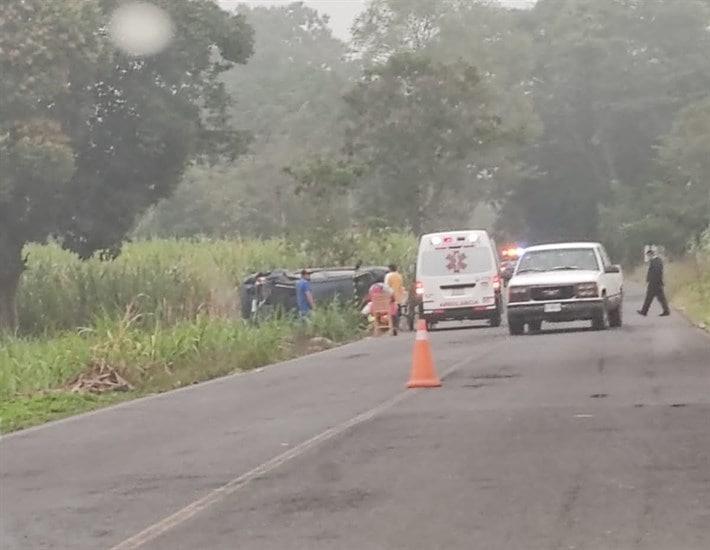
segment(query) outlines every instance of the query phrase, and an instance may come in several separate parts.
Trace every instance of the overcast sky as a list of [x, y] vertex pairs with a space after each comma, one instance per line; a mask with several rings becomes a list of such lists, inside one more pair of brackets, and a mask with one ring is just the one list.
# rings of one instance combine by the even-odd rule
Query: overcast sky
[[[344, 40], [348, 40], [350, 36], [350, 28], [356, 16], [364, 10], [368, 0], [304, 0], [305, 4], [317, 10], [330, 16], [330, 23], [335, 35]], [[233, 9], [239, 4], [264, 5], [278, 6], [291, 4], [294, 0], [218, 0], [221, 6], [227, 9]], [[513, 7], [527, 7], [536, 0], [499, 0], [504, 4]]]

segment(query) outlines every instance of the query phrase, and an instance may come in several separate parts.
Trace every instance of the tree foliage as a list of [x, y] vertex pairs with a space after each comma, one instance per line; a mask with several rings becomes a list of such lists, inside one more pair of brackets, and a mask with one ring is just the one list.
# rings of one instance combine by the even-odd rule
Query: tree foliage
[[439, 220], [469, 219], [473, 206], [493, 188], [499, 166], [495, 153], [500, 146], [524, 141], [529, 134], [529, 128], [509, 125], [491, 89], [474, 66], [462, 61], [448, 64], [434, 62], [420, 54], [402, 53], [391, 56], [385, 63], [371, 67], [346, 98], [349, 108], [348, 151], [368, 166], [366, 181], [361, 190], [361, 205], [369, 213], [400, 226], [407, 226], [418, 232]]
[[674, 121], [670, 133], [662, 138], [658, 152], [659, 162], [664, 177], [655, 194], [656, 200], [651, 212], [670, 221], [674, 228], [673, 234], [680, 233], [686, 238], [682, 245], [699, 243], [704, 233], [710, 226], [710, 97], [691, 104], [681, 110]]
[[629, 191], [626, 195], [637, 197], [644, 185], [658, 178], [655, 147], [660, 137], [666, 133], [679, 109], [704, 95], [710, 82], [710, 71], [705, 54], [709, 46], [710, 6], [704, 1], [665, 2], [661, 0], [572, 0], [562, 3], [557, 0], [541, 0], [522, 19], [521, 28], [533, 35], [535, 64], [531, 73], [536, 109], [543, 121], [544, 134], [527, 155], [528, 162], [538, 168], [539, 177], [529, 180], [511, 200], [505, 219], [526, 220], [526, 231], [531, 239], [594, 238], [603, 220], [598, 216], [600, 207], [611, 204], [621, 196], [614, 191], [620, 186]]
[[164, 202], [139, 227], [140, 234], [185, 235], [202, 232], [212, 234], [272, 235], [301, 229], [310, 224], [313, 218], [309, 202], [293, 195], [293, 181], [282, 169], [288, 166], [299, 165], [316, 152], [328, 156], [340, 149], [342, 132], [338, 121], [342, 112], [341, 97], [355, 68], [346, 59], [346, 45], [332, 36], [326, 18], [300, 3], [277, 7], [240, 7], [240, 11], [255, 31], [255, 52], [247, 65], [234, 67], [222, 75], [224, 86], [233, 99], [229, 112], [230, 124], [235, 127], [248, 129], [254, 137], [248, 154], [235, 163], [220, 165], [215, 176], [198, 169], [191, 170], [174, 196]]
[[710, 77], [707, 53], [710, 48], [710, 4], [705, 0], [540, 0], [528, 9], [507, 9], [498, 2], [483, 0], [372, 0], [353, 28], [352, 59], [345, 62], [346, 46], [331, 37], [325, 20], [303, 5], [243, 10], [257, 30], [257, 52], [252, 63], [228, 72], [224, 81], [237, 100], [230, 113], [233, 126], [252, 129], [256, 140], [250, 155], [217, 171], [192, 170], [175, 198], [165, 203], [175, 206], [166, 226], [181, 227], [183, 235], [204, 227], [209, 232], [255, 234], [300, 233], [324, 220], [315, 207], [322, 204], [318, 184], [294, 195], [297, 179], [307, 174], [322, 182], [324, 169], [334, 168], [343, 153], [364, 168], [341, 193], [335, 218], [342, 225], [379, 223], [414, 228], [471, 223], [471, 213], [481, 205], [497, 213], [497, 230], [507, 239], [535, 241], [603, 238], [617, 254], [637, 259], [639, 246], [651, 239], [679, 252], [707, 226], [708, 204], [704, 185], [710, 180], [704, 124]]
[[439, 34], [441, 21], [446, 15], [451, 13], [460, 2], [452, 0], [442, 0], [438, 2], [430, 2], [426, 0], [407, 0], [403, 2], [396, 0], [373, 0], [363, 14], [359, 16], [353, 27], [353, 49], [362, 56], [367, 65], [386, 62], [389, 57], [395, 54], [419, 52], [431, 45]]
[[[440, 2], [378, 0], [370, 3], [369, 8], [358, 20], [354, 28], [353, 47], [370, 66], [384, 65], [387, 60], [403, 54], [410, 54], [452, 67], [467, 65], [476, 69], [478, 93], [483, 92], [488, 96], [480, 111], [499, 117], [502, 124], [495, 146], [482, 147], [476, 142], [470, 143], [468, 153], [472, 162], [461, 160], [441, 163], [437, 168], [443, 179], [435, 195], [430, 191], [430, 196], [447, 215], [449, 223], [471, 223], [477, 205], [482, 200], [495, 208], [509, 196], [529, 169], [522, 162], [522, 145], [531, 143], [541, 130], [528, 93], [531, 61], [530, 37], [518, 28], [519, 12], [503, 9], [497, 3], [484, 1], [444, 0]], [[388, 179], [385, 193], [396, 202], [404, 204], [412, 200], [411, 187], [429, 176], [423, 172], [410, 175], [409, 186], [396, 191], [397, 183]], [[415, 142], [427, 139], [426, 129], [418, 128], [422, 135], [414, 138]], [[420, 107], [425, 111], [429, 106], [411, 105], [413, 111]], [[407, 224], [418, 217], [407, 214]], [[376, 198], [368, 187], [368, 197]], [[450, 176], [444, 176], [444, 168], [449, 170]], [[468, 181], [463, 188], [457, 182]], [[426, 189], [430, 182], [421, 182]]]
[[252, 51], [252, 33], [242, 17], [228, 15], [209, 0], [163, 0], [155, 2], [171, 16], [175, 32], [168, 49], [152, 57], [134, 57], [116, 48], [104, 31], [119, 0], [26, 0], [1, 4], [0, 13], [0, 159], [0, 325], [12, 325], [15, 320], [13, 299], [22, 267], [20, 254], [24, 243], [53, 237], [85, 258], [100, 249], [117, 248], [137, 216], [150, 205], [171, 193], [187, 166], [198, 159], [232, 158], [244, 150], [245, 136], [227, 125], [228, 94], [219, 76], [235, 63], [244, 63]]
[[352, 212], [352, 193], [355, 183], [362, 173], [362, 168], [344, 160], [316, 155], [283, 169], [284, 174], [290, 176], [294, 183], [293, 190], [295, 197], [302, 199], [305, 212], [309, 216], [306, 220], [307, 226], [313, 230], [323, 229], [324, 234], [332, 236], [335, 232], [347, 229], [350, 223]]

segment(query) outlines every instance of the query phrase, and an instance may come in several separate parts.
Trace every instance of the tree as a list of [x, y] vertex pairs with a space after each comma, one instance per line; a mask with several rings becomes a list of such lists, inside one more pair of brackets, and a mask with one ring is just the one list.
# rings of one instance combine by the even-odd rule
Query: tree
[[680, 111], [674, 122], [670, 133], [662, 139], [659, 149], [659, 162], [666, 176], [663, 197], [658, 203], [656, 209], [665, 214], [675, 222], [677, 226], [684, 228], [689, 240], [698, 243], [704, 232], [710, 225], [710, 97], [689, 105]]
[[441, 0], [437, 2], [426, 0], [373, 0], [366, 11], [358, 17], [353, 27], [353, 48], [368, 65], [383, 63], [392, 55], [405, 52], [414, 53], [419, 52], [431, 45], [440, 32], [440, 22], [445, 15], [453, 10], [459, 2], [455, 0]]
[[534, 37], [534, 93], [536, 109], [543, 121], [545, 134], [526, 154], [527, 161], [538, 168], [538, 174], [520, 187], [507, 206], [511, 219], [526, 219], [529, 240], [569, 238], [595, 238], [600, 226], [599, 208], [616, 200], [614, 191], [628, 185], [630, 196], [638, 195], [645, 184], [658, 178], [655, 149], [658, 139], [667, 132], [675, 114], [686, 104], [704, 95], [710, 82], [710, 68], [705, 60], [710, 38], [707, 28], [710, 18], [710, 6], [702, 0], [671, 2], [660, 0], [541, 0], [521, 19], [520, 28]]
[[360, 203], [365, 215], [376, 216], [398, 226], [408, 226], [417, 232], [434, 227], [442, 221], [468, 220], [477, 200], [484, 198], [495, 183], [501, 146], [524, 142], [530, 135], [531, 128], [526, 125], [510, 125], [490, 89], [475, 67], [462, 61], [450, 64], [437, 63], [420, 54], [402, 53], [390, 56], [386, 62], [367, 70], [361, 80], [345, 98], [350, 107], [347, 151], [366, 166], [365, 182], [360, 192]]
[[[438, 63], [449, 64], [464, 62], [476, 67], [482, 86], [493, 100], [489, 108], [504, 115], [503, 119], [510, 135], [517, 134], [518, 138], [504, 140], [484, 152], [491, 170], [482, 171], [473, 178], [462, 165], [451, 164], [454, 179], [472, 179], [476, 183], [467, 187], [479, 193], [462, 194], [454, 187], [451, 194], [439, 193], [442, 208], [459, 219], [470, 223], [477, 201], [483, 200], [487, 210], [497, 211], [530, 171], [523, 161], [521, 143], [530, 143], [540, 132], [540, 125], [529, 96], [533, 61], [532, 36], [520, 26], [522, 10], [505, 9], [498, 3], [485, 0], [443, 0], [439, 2], [416, 0], [377, 0], [370, 3], [368, 10], [358, 19], [354, 28], [354, 50], [370, 65], [382, 63], [394, 55], [405, 52], [427, 57]], [[411, 197], [404, 195], [399, 199], [406, 202]], [[471, 154], [480, 156], [481, 150]]]
[[[250, 155], [210, 176], [197, 169], [190, 171], [177, 193], [162, 203], [140, 228], [141, 233], [186, 235], [195, 232], [223, 235], [234, 233], [264, 235], [298, 232], [310, 229], [314, 219], [308, 195], [293, 196], [291, 181], [282, 166], [301, 167], [316, 155], [325, 159], [338, 158], [348, 114], [342, 101], [343, 92], [352, 86], [358, 67], [406, 49], [429, 57], [437, 63], [454, 65], [463, 58], [479, 68], [480, 88], [488, 90], [507, 128], [519, 128], [530, 136], [537, 132], [538, 124], [525, 89], [530, 55], [525, 33], [516, 33], [511, 21], [518, 15], [493, 4], [455, 0], [424, 2], [418, 0], [374, 1], [358, 26], [355, 47], [361, 55], [356, 61], [346, 61], [346, 46], [332, 37], [324, 19], [300, 3], [278, 8], [241, 8], [256, 32], [256, 53], [246, 66], [236, 67], [224, 75], [226, 85], [235, 100], [231, 113], [234, 125], [252, 130], [254, 137]], [[486, 155], [492, 171], [470, 176], [462, 161], [449, 167], [456, 178], [475, 178], [475, 189], [487, 192], [485, 199], [506, 197], [520, 180], [519, 145], [511, 139], [499, 148], [487, 148]], [[361, 218], [380, 217], [370, 206], [376, 195], [372, 195], [371, 179], [363, 178], [354, 183], [350, 196]], [[476, 204], [460, 200], [463, 196], [445, 192], [439, 199], [466, 220]], [[467, 196], [477, 200], [483, 193]], [[352, 221], [339, 216], [339, 221]]]
[[294, 195], [298, 197], [304, 197], [311, 217], [309, 226], [322, 229], [332, 234], [337, 231], [346, 228], [350, 221], [351, 207], [351, 193], [357, 179], [361, 174], [361, 168], [341, 159], [327, 158], [320, 155], [315, 155], [296, 165], [285, 167], [283, 172], [292, 178], [294, 182]]
[[485, 80], [503, 83], [508, 87], [518, 85], [529, 79], [532, 65], [532, 36], [520, 27], [521, 10], [504, 9], [498, 2], [489, 0], [439, 0], [435, 2], [427, 0], [373, 0], [366, 11], [358, 17], [353, 28], [353, 48], [367, 64], [383, 63], [392, 54], [407, 52], [425, 53], [436, 61], [447, 63], [463, 59], [476, 66]]
[[614, 252], [627, 259], [639, 259], [639, 252], [642, 246], [650, 242], [662, 245], [671, 253], [681, 254], [691, 247], [699, 245], [705, 231], [710, 225], [710, 161], [708, 155], [710, 148], [710, 98], [689, 104], [679, 112], [674, 121], [670, 132], [661, 138], [654, 164], [657, 171], [655, 179], [632, 186], [619, 184], [613, 186], [611, 203], [602, 209], [602, 234], [609, 242]]
[[171, 16], [175, 34], [168, 49], [151, 57], [135, 57], [116, 48], [104, 31], [119, 1], [28, 0], [3, 3], [0, 9], [0, 147], [0, 328], [12, 328], [16, 325], [15, 294], [23, 268], [22, 249], [25, 243], [54, 237], [84, 258], [99, 250], [110, 249], [115, 254], [125, 233], [148, 206], [171, 193], [187, 166], [197, 160], [233, 157], [244, 150], [245, 136], [227, 126], [228, 96], [219, 76], [235, 63], [244, 63], [251, 53], [252, 33], [242, 17], [228, 15], [209, 0], [155, 0]]
[[217, 175], [209, 175], [198, 169], [190, 170], [176, 194], [162, 203], [141, 228], [141, 232], [184, 235], [197, 232], [215, 235], [271, 235], [303, 229], [312, 222], [306, 198], [293, 196], [293, 181], [282, 169], [287, 166], [300, 166], [317, 151], [327, 158], [340, 148], [342, 140], [341, 117], [343, 106], [341, 97], [355, 73], [353, 63], [346, 61], [346, 45], [332, 36], [327, 19], [301, 3], [295, 3], [287, 6], [238, 8], [255, 31], [255, 53], [246, 65], [234, 67], [222, 75], [224, 86], [234, 100], [229, 112], [231, 126], [250, 129], [253, 139], [249, 153], [233, 164], [220, 166]]
[[300, 231], [301, 247], [311, 257], [323, 263], [332, 263], [342, 265], [351, 260], [357, 251], [357, 236], [352, 224], [353, 191], [362, 172], [361, 166], [335, 156], [326, 157], [318, 153], [284, 169], [283, 172], [291, 178], [293, 183], [292, 191], [294, 196], [301, 198], [306, 231]]

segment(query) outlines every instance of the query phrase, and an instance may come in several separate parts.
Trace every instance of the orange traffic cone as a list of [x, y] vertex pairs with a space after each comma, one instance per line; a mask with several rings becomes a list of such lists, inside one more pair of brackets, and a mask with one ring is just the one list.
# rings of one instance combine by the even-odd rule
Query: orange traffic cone
[[440, 387], [442, 384], [435, 370], [431, 350], [426, 324], [425, 320], [419, 320], [418, 322], [414, 348], [412, 369], [409, 381], [407, 385], [408, 388], [423, 388]]

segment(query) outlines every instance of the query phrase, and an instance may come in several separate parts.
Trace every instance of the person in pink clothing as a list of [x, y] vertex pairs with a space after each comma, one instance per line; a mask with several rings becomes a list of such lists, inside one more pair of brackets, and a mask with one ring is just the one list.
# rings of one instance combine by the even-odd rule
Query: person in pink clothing
[[[398, 308], [398, 306], [394, 298], [394, 295], [391, 290], [382, 283], [378, 283], [374, 283], [369, 289], [368, 294], [368, 303], [363, 311], [363, 313], [369, 316], [370, 314], [372, 301], [377, 296], [386, 293], [391, 297], [389, 315], [394, 319], [396, 319]], [[393, 329], [395, 336], [397, 332], [396, 327]]]

